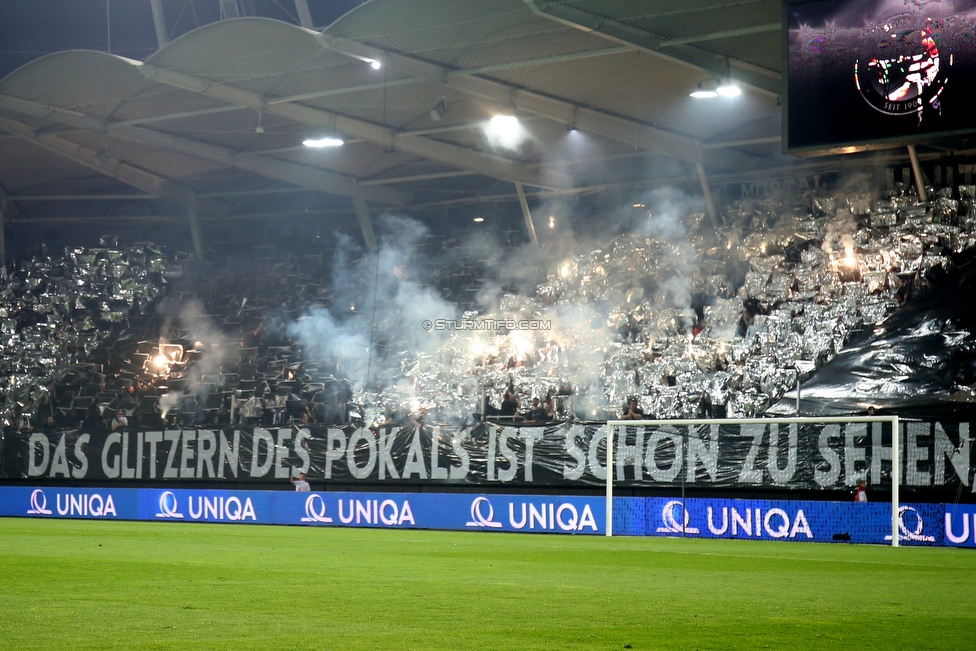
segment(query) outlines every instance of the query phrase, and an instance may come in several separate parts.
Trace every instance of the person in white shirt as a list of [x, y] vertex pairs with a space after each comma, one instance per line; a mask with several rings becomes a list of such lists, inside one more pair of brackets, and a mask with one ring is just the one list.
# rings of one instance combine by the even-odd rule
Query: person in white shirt
[[310, 492], [310, 486], [306, 479], [305, 473], [301, 473], [297, 479], [294, 476], [290, 477], [290, 481], [295, 485], [295, 490], [298, 492]]
[[126, 415], [124, 410], [120, 409], [117, 412], [116, 417], [112, 420], [111, 427], [112, 431], [128, 427], [128, 423]]

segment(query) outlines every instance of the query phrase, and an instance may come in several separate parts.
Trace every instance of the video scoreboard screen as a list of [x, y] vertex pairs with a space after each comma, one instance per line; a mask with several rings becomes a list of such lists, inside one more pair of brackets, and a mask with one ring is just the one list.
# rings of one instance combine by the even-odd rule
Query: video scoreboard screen
[[941, 137], [976, 132], [976, 0], [787, 0], [785, 7], [787, 91], [783, 138], [789, 153], [835, 153], [887, 144], [910, 144]]

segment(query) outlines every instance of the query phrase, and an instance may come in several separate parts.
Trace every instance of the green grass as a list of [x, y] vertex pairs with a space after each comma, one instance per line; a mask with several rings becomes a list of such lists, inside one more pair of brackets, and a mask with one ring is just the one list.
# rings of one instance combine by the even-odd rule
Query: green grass
[[976, 554], [969, 550], [874, 547], [773, 542], [583, 537], [544, 535], [189, 524], [0, 519], [0, 647], [4, 649], [162, 648], [177, 649], [671, 649], [971, 649], [976, 635]]

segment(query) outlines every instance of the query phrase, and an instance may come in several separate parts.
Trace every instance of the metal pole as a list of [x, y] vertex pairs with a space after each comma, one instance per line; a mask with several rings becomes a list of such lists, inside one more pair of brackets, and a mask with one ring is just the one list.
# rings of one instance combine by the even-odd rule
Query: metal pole
[[0, 277], [4, 274], [6, 267], [6, 254], [5, 231], [5, 220], [4, 215], [6, 203], [6, 195], [0, 187], [0, 271]]
[[376, 241], [371, 222], [370, 214], [362, 190], [357, 184], [353, 199], [354, 207], [361, 229], [367, 249], [372, 249], [376, 247]]
[[899, 419], [896, 415], [892, 421], [892, 524], [892, 547], [899, 547], [899, 516], [900, 506], [899, 502], [900, 472], [900, 426]]
[[800, 370], [797, 366], [796, 372], [797, 376], [796, 383], [796, 399], [795, 414], [798, 418], [800, 415], [801, 389], [801, 375]]
[[197, 210], [196, 203], [194, 202], [187, 207], [187, 214], [191, 232], [191, 236], [194, 248], [194, 253], [197, 260], [203, 260], [203, 247], [197, 217]]
[[161, 0], [150, 0], [158, 47], [161, 48], [168, 43], [168, 33], [166, 28], [165, 17], [161, 4]]
[[916, 151], [914, 145], [908, 145], [908, 152], [914, 176], [920, 201], [927, 201], [927, 196], [920, 168]]
[[539, 243], [531, 213], [528, 206], [524, 190], [522, 183], [516, 182], [515, 184], [518, 197], [525, 221], [527, 230], [532, 244], [538, 246]]
[[607, 430], [607, 440], [606, 469], [607, 473], [606, 494], [606, 501], [605, 528], [607, 537], [612, 537], [613, 533], [612, 520], [612, 494], [613, 472], [613, 449], [614, 431], [616, 426], [608, 423]]
[[717, 215], [704, 167], [702, 163], [698, 162], [696, 166], [701, 184], [706, 204], [707, 212], [714, 229], [718, 229]]
[[0, 277], [5, 277], [6, 269], [6, 254], [5, 231], [5, 212], [8, 201], [8, 194], [2, 184], [0, 184]]
[[307, 1], [308, 0], [295, 0], [295, 5], [299, 20], [301, 26], [308, 29], [313, 29], [314, 27]]
[[742, 28], [719, 31], [696, 35], [666, 39], [659, 41], [659, 47], [668, 47], [672, 46], [734, 37], [740, 36], [781, 30], [781, 23], [767, 23], [765, 24]]
[[[683, 471], [681, 474], [682, 479], [681, 484], [681, 494], [682, 516], [682, 537], [685, 537], [686, 533], [685, 530], [687, 518], [686, 515], [685, 492], [685, 479], [686, 475]], [[685, 461], [687, 462], [687, 458]]]

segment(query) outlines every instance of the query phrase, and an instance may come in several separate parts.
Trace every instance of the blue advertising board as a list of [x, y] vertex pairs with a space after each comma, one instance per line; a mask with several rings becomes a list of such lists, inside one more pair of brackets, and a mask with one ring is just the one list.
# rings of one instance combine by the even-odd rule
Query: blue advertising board
[[945, 536], [947, 545], [955, 547], [976, 547], [976, 505], [945, 505]]
[[[605, 535], [605, 500], [599, 497], [409, 493], [324, 492], [302, 493], [281, 491], [101, 488], [0, 487], [0, 516], [287, 525], [467, 530]], [[656, 536], [891, 544], [891, 506], [886, 503], [869, 503], [701, 498], [614, 497], [613, 530], [615, 535]], [[939, 545], [976, 547], [976, 505], [902, 504], [899, 516], [899, 543], [903, 545]]]
[[[866, 503], [778, 500], [742, 500], [691, 498], [684, 500], [664, 498], [623, 498], [614, 498], [613, 533], [620, 535], [651, 536], [678, 536], [708, 538], [727, 538], [880, 544], [891, 544], [891, 505], [887, 503]], [[899, 544], [920, 545], [944, 545], [946, 538], [942, 522], [946, 506], [941, 504], [904, 504], [900, 506]]]
[[303, 493], [277, 491], [164, 489], [101, 489], [0, 487], [0, 516], [111, 519], [127, 520], [363, 527], [372, 527], [596, 534], [605, 534], [605, 503], [602, 498], [553, 496], [335, 492]]
[[0, 516], [106, 519], [139, 519], [140, 491], [133, 489], [85, 488], [60, 489], [29, 487], [0, 487]]

